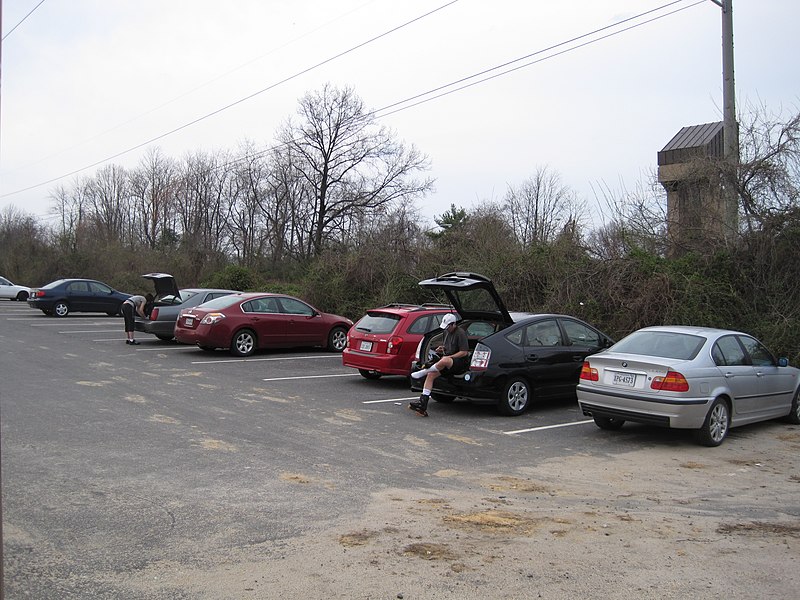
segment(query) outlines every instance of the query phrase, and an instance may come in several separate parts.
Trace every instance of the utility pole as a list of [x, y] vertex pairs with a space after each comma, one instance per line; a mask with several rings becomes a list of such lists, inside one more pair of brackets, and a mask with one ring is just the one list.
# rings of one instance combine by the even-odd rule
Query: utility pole
[[726, 170], [724, 191], [729, 232], [732, 238], [738, 227], [738, 197], [736, 189], [736, 174], [740, 159], [738, 125], [736, 117], [735, 97], [734, 60], [732, 0], [710, 0], [722, 8], [722, 57], [723, 79], [723, 125], [725, 170]]

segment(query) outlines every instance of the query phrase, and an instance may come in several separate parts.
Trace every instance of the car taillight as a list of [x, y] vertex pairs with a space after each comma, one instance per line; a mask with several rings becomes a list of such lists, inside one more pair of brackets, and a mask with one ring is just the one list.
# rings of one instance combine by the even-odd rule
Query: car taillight
[[159, 309], [154, 307], [151, 311], [149, 319], [153, 321], [157, 320]]
[[487, 370], [491, 355], [491, 351], [489, 347], [479, 343], [474, 350], [470, 364], [470, 370]]
[[36, 297], [43, 297], [45, 296], [45, 292], [40, 290], [36, 290], [33, 295]]
[[651, 389], [659, 391], [685, 392], [689, 391], [689, 384], [685, 377], [680, 372], [668, 371], [665, 376], [661, 377], [661, 376], [654, 377], [651, 383]]
[[387, 354], [399, 354], [400, 348], [402, 344], [403, 340], [400, 336], [392, 336], [389, 341], [387, 347]]
[[592, 368], [589, 362], [585, 361], [583, 364], [580, 375], [580, 379], [588, 381], [599, 381], [598, 369]]
[[225, 315], [221, 313], [210, 313], [202, 319], [201, 323], [207, 325], [212, 325], [220, 321], [225, 318]]

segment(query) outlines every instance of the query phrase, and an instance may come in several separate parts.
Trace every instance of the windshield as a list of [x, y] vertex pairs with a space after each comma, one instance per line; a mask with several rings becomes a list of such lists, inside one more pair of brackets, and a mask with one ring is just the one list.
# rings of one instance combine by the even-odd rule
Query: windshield
[[227, 295], [207, 301], [199, 306], [200, 308], [214, 310], [219, 310], [227, 308], [242, 300], [242, 297], [238, 295]]
[[394, 329], [400, 319], [398, 315], [376, 312], [370, 312], [359, 320], [355, 327], [359, 331], [370, 333], [391, 333]]
[[612, 352], [643, 355], [674, 359], [689, 360], [695, 358], [706, 341], [705, 337], [682, 333], [662, 331], [636, 331], [608, 349]]

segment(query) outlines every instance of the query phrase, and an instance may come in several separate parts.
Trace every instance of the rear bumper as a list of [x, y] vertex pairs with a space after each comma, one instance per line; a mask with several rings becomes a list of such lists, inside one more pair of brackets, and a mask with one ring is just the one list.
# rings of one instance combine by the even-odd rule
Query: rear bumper
[[613, 418], [680, 429], [697, 429], [703, 426], [712, 398], [708, 397], [694, 398], [682, 398], [674, 396], [650, 396], [615, 393], [611, 391], [597, 391], [586, 385], [579, 384], [576, 391], [580, 409], [585, 416], [597, 416]]
[[167, 335], [171, 336], [174, 335], [175, 323], [171, 321], [152, 321], [139, 318], [135, 319], [134, 327], [135, 331], [156, 335]]
[[[501, 392], [495, 383], [495, 378], [486, 372], [480, 371], [466, 371], [465, 373], [454, 375], [443, 374], [435, 379], [432, 392], [450, 396], [483, 401], [496, 401], [500, 399]], [[425, 378], [417, 379], [411, 378], [411, 390], [416, 391], [422, 391]]]
[[356, 351], [346, 347], [342, 353], [343, 366], [354, 368], [361, 370], [374, 371], [386, 375], [397, 375], [408, 376], [411, 371], [411, 359], [406, 358], [401, 355], [385, 354], [373, 354]]

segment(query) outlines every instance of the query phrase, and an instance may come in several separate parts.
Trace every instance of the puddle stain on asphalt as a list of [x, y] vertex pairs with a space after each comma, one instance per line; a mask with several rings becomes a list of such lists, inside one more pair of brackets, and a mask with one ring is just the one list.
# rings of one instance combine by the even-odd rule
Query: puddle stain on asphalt
[[210, 450], [217, 450], [234, 453], [239, 451], [237, 447], [225, 441], [208, 438], [206, 438], [199, 440], [191, 440], [195, 443], [205, 449]]
[[180, 421], [168, 416], [159, 414], [156, 414], [151, 416], [148, 420], [152, 422], [155, 422], [167, 424], [180, 424]]

